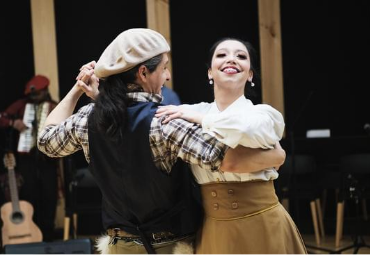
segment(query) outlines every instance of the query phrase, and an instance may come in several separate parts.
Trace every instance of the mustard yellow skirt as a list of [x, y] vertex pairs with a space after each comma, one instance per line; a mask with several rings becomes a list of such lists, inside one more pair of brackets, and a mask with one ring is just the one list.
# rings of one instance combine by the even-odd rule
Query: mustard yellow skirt
[[279, 202], [275, 192], [274, 186], [272, 181], [250, 181], [248, 182], [230, 182], [205, 184], [201, 186], [202, 195], [205, 214], [203, 225], [197, 236], [196, 247], [196, 253], [201, 254], [293, 254], [308, 254], [302, 238], [295, 224], [289, 214]]

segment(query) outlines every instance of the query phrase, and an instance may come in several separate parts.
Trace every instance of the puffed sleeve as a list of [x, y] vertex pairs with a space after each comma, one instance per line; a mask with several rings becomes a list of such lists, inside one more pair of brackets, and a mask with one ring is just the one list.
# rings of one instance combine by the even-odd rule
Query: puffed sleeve
[[207, 114], [202, 121], [203, 131], [215, 136], [220, 141], [232, 148], [234, 148], [238, 145], [242, 145], [246, 147], [257, 148], [263, 148], [267, 149], [273, 147], [277, 141], [281, 140], [284, 131], [285, 125], [283, 117], [281, 113], [272, 107], [266, 104], [262, 104], [258, 105], [252, 105], [245, 107], [235, 106], [220, 113], [214, 114]]

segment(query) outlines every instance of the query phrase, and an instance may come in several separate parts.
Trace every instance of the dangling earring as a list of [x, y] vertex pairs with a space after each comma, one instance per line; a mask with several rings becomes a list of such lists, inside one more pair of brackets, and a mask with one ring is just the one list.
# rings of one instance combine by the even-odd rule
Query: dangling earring
[[212, 78], [210, 79], [209, 80], [209, 84], [212, 85], [213, 85], [214, 82]]
[[254, 87], [256, 85], [251, 81], [253, 80], [248, 81], [251, 83], [251, 87]]

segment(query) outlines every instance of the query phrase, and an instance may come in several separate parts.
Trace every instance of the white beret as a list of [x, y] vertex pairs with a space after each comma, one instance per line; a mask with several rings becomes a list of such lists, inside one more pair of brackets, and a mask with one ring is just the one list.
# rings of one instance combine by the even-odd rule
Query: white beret
[[151, 58], [160, 54], [170, 51], [170, 47], [165, 38], [159, 33], [153, 30], [145, 28], [133, 28], [135, 29], [130, 29], [123, 32], [116, 37], [104, 51], [97, 62], [95, 68], [95, 73], [97, 77], [103, 79], [115, 74], [122, 73]]

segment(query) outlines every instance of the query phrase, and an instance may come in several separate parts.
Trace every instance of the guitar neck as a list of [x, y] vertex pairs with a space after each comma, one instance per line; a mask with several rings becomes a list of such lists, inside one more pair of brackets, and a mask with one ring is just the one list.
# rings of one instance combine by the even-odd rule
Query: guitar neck
[[16, 178], [14, 168], [8, 168], [9, 185], [10, 191], [11, 200], [13, 208], [13, 211], [20, 211], [20, 207], [19, 203], [18, 192], [16, 181]]

